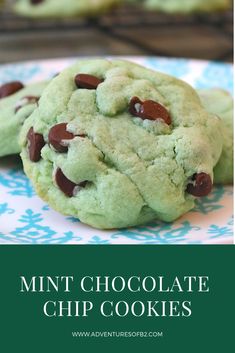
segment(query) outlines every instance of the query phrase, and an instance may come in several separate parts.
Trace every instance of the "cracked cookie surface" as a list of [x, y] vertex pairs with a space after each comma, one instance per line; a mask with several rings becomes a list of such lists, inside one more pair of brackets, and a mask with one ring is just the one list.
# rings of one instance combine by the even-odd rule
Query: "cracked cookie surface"
[[18, 142], [20, 131], [24, 122], [27, 117], [29, 117], [37, 105], [37, 103], [43, 91], [47, 84], [47, 82], [42, 82], [28, 85], [25, 87], [21, 82], [17, 81], [13, 81], [7, 83], [0, 86], [0, 123], [1, 127], [0, 132], [0, 157], [13, 154], [18, 154], [21, 150]]
[[39, 106], [25, 122], [21, 136], [22, 151], [21, 155], [26, 173], [31, 179], [39, 195], [54, 208], [64, 214], [77, 217], [83, 222], [95, 227], [105, 229], [132, 226], [156, 219], [167, 221], [172, 221], [194, 207], [195, 197], [206, 195], [211, 190], [213, 179], [213, 168], [217, 163], [222, 151], [221, 120], [207, 113], [204, 109], [196, 92], [187, 84], [177, 79], [145, 68], [130, 62], [99, 59], [80, 61], [54, 78], [45, 90], [39, 102]]

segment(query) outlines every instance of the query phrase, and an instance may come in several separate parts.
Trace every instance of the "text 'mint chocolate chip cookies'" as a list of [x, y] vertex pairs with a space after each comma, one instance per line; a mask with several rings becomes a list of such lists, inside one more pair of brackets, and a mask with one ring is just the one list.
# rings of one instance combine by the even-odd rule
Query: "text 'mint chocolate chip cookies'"
[[213, 169], [219, 159], [222, 150], [221, 121], [204, 109], [196, 92], [187, 84], [175, 78], [156, 72], [126, 61], [108, 61], [104, 59], [80, 61], [52, 80], [43, 93], [38, 107], [25, 122], [21, 133], [22, 155], [25, 171], [32, 181], [38, 194], [54, 208], [64, 214], [73, 216], [94, 227], [106, 229], [126, 227], [141, 224], [156, 219], [166, 221], [172, 221], [194, 207], [195, 198], [208, 195], [212, 189], [213, 179]]

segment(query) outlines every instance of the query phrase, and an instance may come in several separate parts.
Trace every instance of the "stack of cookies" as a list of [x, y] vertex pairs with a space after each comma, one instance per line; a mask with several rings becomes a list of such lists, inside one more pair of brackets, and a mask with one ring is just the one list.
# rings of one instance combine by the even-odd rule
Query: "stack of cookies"
[[[169, 13], [183, 13], [183, 14], [203, 12], [211, 12], [225, 10], [231, 7], [231, 0], [143, 0], [143, 3], [146, 8], [150, 10], [155, 10], [164, 12]], [[130, 1], [136, 1], [132, 0]]]
[[123, 2], [123, 0], [58, 0], [17, 0], [14, 8], [15, 12], [21, 15], [32, 17], [39, 17], [43, 18], [54, 17], [60, 18], [65, 17], [72, 17], [87, 16], [92, 17], [103, 13], [109, 10]]
[[152, 0], [58, 0], [17, 0], [13, 10], [18, 14], [34, 18], [39, 17], [43, 18], [54, 17], [61, 17], [96, 16], [105, 12], [124, 3], [132, 4], [133, 6], [142, 5], [145, 9], [170, 13], [185, 13], [183, 14], [198, 12], [211, 12], [229, 9], [231, 6], [231, 0]]
[[117, 60], [93, 59], [95, 60], [82, 60], [59, 74], [49, 82], [45, 82], [26, 87], [18, 81], [5, 84], [0, 87], [0, 113], [1, 129], [0, 156], [21, 152], [25, 172], [32, 182], [38, 195], [57, 211], [78, 218], [83, 222], [97, 228], [106, 229], [127, 227], [145, 223], [154, 220], [173, 221], [194, 207], [195, 199], [208, 195], [211, 191], [214, 183], [231, 183], [233, 178], [233, 100], [226, 92], [219, 90], [203, 90], [198, 93], [185, 82], [159, 72], [155, 72], [130, 62]]

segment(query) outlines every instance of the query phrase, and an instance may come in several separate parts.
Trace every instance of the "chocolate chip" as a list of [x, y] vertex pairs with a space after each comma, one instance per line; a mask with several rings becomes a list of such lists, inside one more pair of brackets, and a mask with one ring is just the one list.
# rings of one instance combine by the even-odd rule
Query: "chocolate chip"
[[129, 110], [130, 114], [134, 115], [132, 116], [137, 116], [137, 114], [140, 109], [143, 102], [137, 97], [132, 97], [132, 99], [130, 101], [129, 106]]
[[61, 123], [52, 127], [49, 132], [48, 139], [50, 144], [54, 147], [56, 151], [63, 153], [68, 151], [68, 145], [66, 144], [66, 140], [70, 140], [74, 138], [76, 136], [75, 135], [67, 131], [67, 123]]
[[86, 186], [87, 182], [88, 181], [84, 181], [78, 184], [76, 184], [70, 180], [65, 176], [60, 168], [59, 167], [56, 171], [55, 176], [55, 180], [58, 186], [63, 193], [69, 197], [71, 197], [75, 196], [75, 193]]
[[31, 127], [27, 135], [28, 142], [29, 156], [30, 160], [33, 162], [38, 162], [41, 158], [41, 151], [45, 144], [45, 142], [43, 136], [43, 135], [34, 132], [33, 128]]
[[0, 86], [0, 98], [3, 98], [11, 95], [15, 93], [23, 88], [24, 88], [24, 86], [21, 82], [17, 81], [14, 81], [7, 83]]
[[189, 183], [186, 190], [188, 193], [194, 195], [192, 196], [200, 197], [208, 195], [211, 192], [212, 188], [212, 182], [211, 178], [208, 174], [201, 172], [203, 173], [194, 174], [192, 178], [192, 183]]
[[22, 98], [17, 102], [17, 103], [15, 107], [15, 113], [16, 113], [23, 107], [27, 105], [37, 103], [39, 101], [40, 97], [32, 96], [26, 96]]
[[140, 118], [144, 119], [155, 120], [162, 119], [166, 124], [170, 125], [171, 123], [171, 119], [169, 113], [165, 107], [158, 103], [152, 100], [141, 101], [138, 97], [133, 97], [130, 102], [129, 107], [129, 112], [134, 116], [140, 117]]
[[100, 79], [95, 76], [86, 74], [77, 74], [75, 78], [75, 83], [78, 88], [89, 89], [96, 89], [98, 86], [100, 84], [104, 81]]
[[36, 5], [41, 3], [45, 0], [30, 0], [30, 1], [32, 5]]

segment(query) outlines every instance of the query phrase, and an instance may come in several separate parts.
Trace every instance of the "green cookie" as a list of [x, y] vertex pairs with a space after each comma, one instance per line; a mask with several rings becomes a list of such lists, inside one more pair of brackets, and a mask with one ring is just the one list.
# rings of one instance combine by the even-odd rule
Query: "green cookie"
[[214, 11], [223, 10], [227, 9], [231, 7], [231, 0], [145, 0], [144, 3], [147, 8], [151, 10], [157, 10], [169, 13], [184, 13], [203, 12], [207, 12]]
[[[11, 82], [0, 87], [0, 123], [1, 127], [0, 132], [0, 157], [12, 154], [18, 154], [21, 150], [18, 141], [20, 131], [23, 124], [26, 118], [29, 117], [37, 105], [37, 102], [47, 84], [46, 82], [42, 82], [29, 85], [25, 88], [20, 82]], [[1, 96], [1, 91], [2, 93], [2, 99]]]
[[114, 6], [121, 3], [123, 0], [58, 0], [18, 0], [14, 7], [15, 10], [18, 14], [30, 17], [65, 17], [88, 16], [92, 16], [97, 15], [108, 10]]
[[98, 228], [108, 229], [138, 225], [156, 219], [167, 221], [172, 221], [194, 207], [195, 197], [207, 195], [211, 191], [214, 167], [218, 161], [222, 151], [221, 120], [211, 115], [203, 108], [196, 92], [187, 84], [173, 77], [153, 71], [127, 61], [108, 61], [103, 59], [80, 61], [54, 78], [45, 90], [37, 108], [25, 123], [21, 133], [22, 158], [26, 174], [30, 177], [38, 194], [54, 208], [64, 214], [77, 217], [83, 222]]
[[222, 131], [223, 135], [223, 148], [221, 156], [217, 165], [214, 170], [214, 182], [226, 184], [233, 183], [233, 99], [229, 93], [221, 89], [204, 89], [198, 91], [202, 102], [205, 108], [211, 113], [216, 115], [220, 117], [223, 123]]

